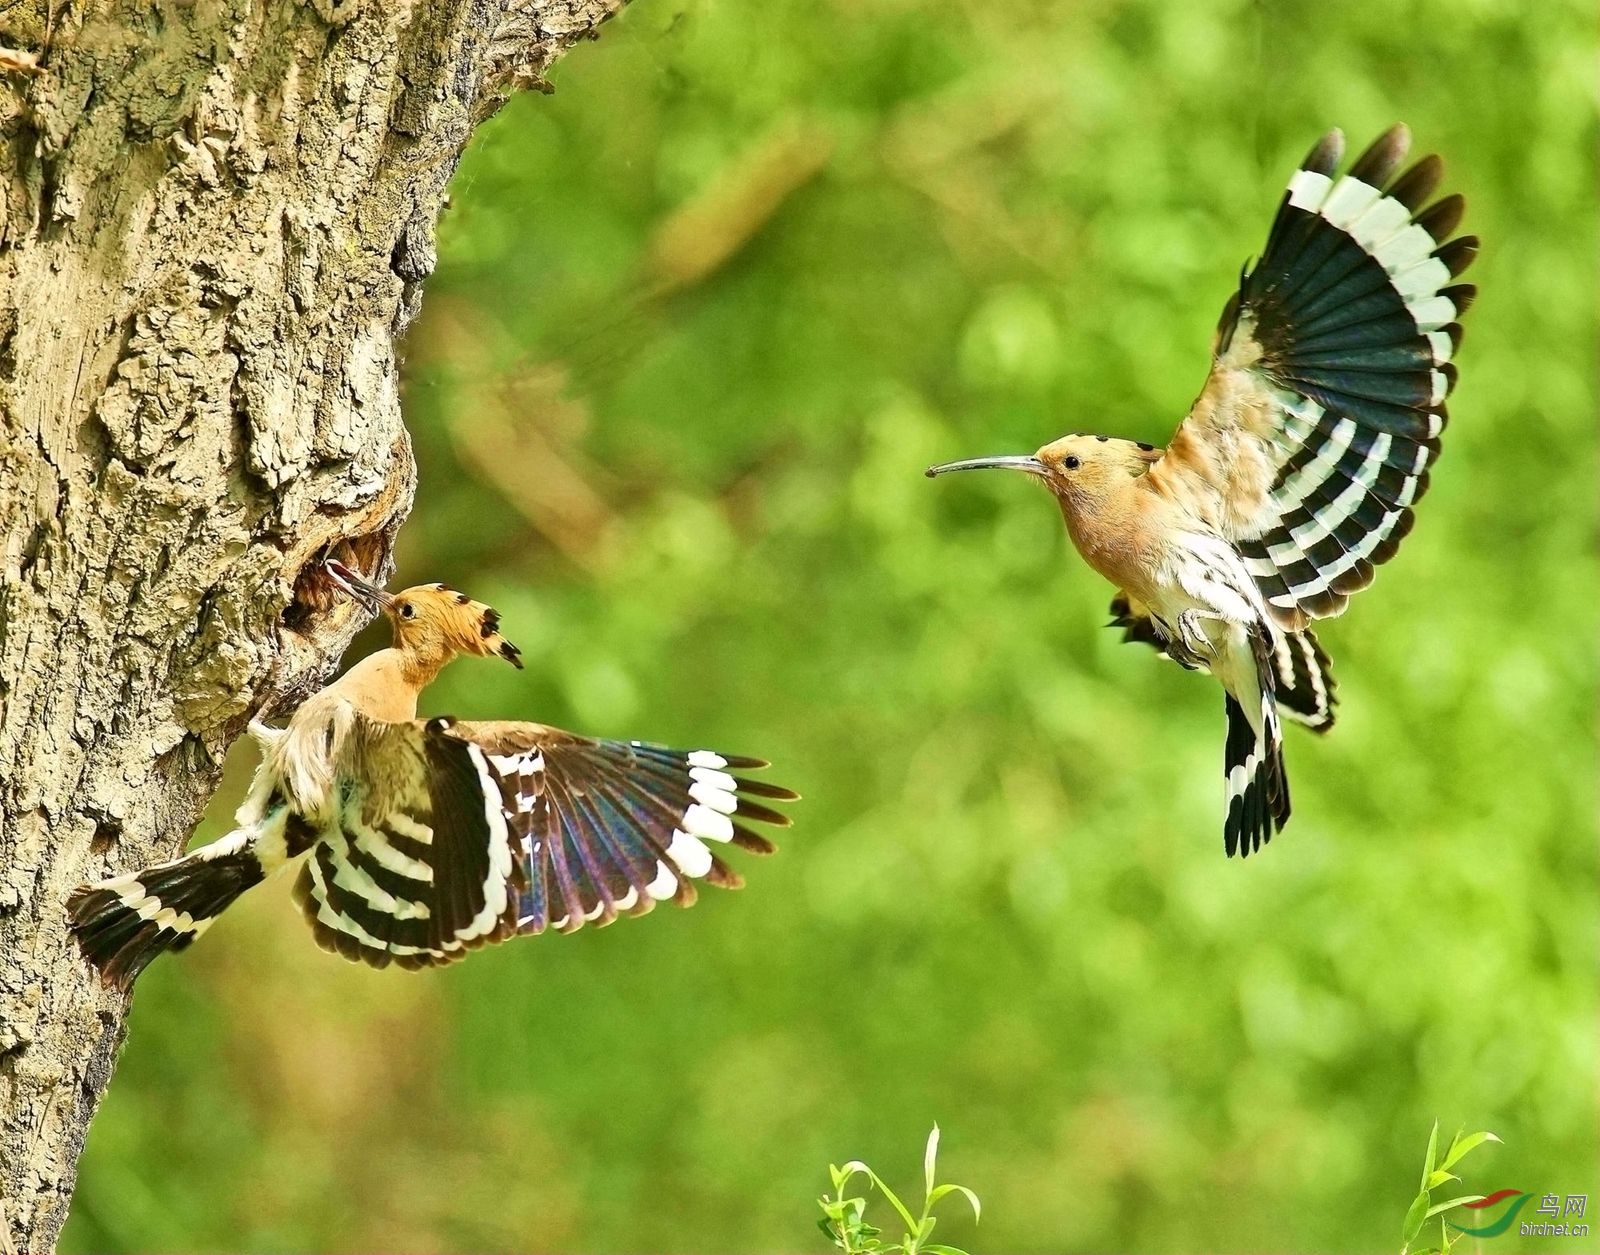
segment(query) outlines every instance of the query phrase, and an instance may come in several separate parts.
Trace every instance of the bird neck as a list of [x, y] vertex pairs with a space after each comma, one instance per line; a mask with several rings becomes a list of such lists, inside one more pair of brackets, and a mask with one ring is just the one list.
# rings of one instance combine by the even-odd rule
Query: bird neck
[[1122, 540], [1127, 512], [1124, 502], [1111, 497], [1097, 497], [1069, 490], [1057, 490], [1055, 496], [1070, 536], [1077, 548], [1087, 557], [1104, 548], [1115, 547]]
[[1092, 568], [1112, 582], [1137, 595], [1147, 595], [1159, 547], [1159, 529], [1154, 528], [1141, 480], [1129, 480], [1125, 488], [1097, 497], [1068, 493], [1055, 494], [1069, 534], [1078, 551]]
[[434, 680], [450, 656], [443, 654], [423, 654], [412, 650], [390, 647], [376, 652], [356, 664], [325, 691], [350, 702], [360, 713], [372, 719], [391, 722], [407, 721], [416, 717], [418, 697], [424, 688]]

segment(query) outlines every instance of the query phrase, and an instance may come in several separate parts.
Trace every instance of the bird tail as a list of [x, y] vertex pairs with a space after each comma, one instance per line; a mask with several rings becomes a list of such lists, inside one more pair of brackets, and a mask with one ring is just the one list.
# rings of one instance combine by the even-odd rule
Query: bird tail
[[72, 931], [84, 953], [107, 984], [125, 990], [157, 954], [187, 947], [242, 893], [262, 880], [266, 874], [256, 848], [258, 835], [254, 828], [242, 828], [177, 860], [159, 864], [78, 888], [68, 900]]
[[1282, 732], [1271, 684], [1265, 684], [1260, 695], [1259, 727], [1248, 717], [1243, 706], [1230, 692], [1225, 696], [1228, 725], [1225, 753], [1226, 806], [1225, 849], [1230, 858], [1236, 853], [1246, 857], [1269, 841], [1275, 830], [1282, 830], [1290, 815], [1290, 797], [1282, 749]]

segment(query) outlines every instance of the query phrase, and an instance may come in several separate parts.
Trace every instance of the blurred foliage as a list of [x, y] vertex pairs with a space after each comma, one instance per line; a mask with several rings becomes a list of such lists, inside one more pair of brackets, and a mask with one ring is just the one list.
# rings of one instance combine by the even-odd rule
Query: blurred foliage
[[[1413, 1192], [1415, 1132], [1435, 1117], [1504, 1133], [1503, 1179], [1534, 1190], [1596, 1184], [1595, 496], [1595, 46], [1590, 6], [1486, 0], [1382, 0], [1356, 5], [1011, 0], [641, 0], [555, 70], [556, 95], [516, 99], [482, 132], [461, 169], [405, 370], [422, 487], [399, 553], [403, 581], [446, 578], [499, 605], [529, 670], [463, 661], [430, 694], [431, 712], [540, 719], [586, 731], [764, 754], [806, 798], [779, 856], [744, 868], [748, 888], [605, 930], [502, 947], [431, 975], [356, 970], [315, 949], [277, 881], [140, 983], [126, 1056], [88, 1143], [68, 1250], [796, 1251], [811, 1243], [817, 1168], [844, 1147], [898, 1178], [934, 1118], [952, 1135], [951, 1170], [985, 1198], [983, 1247], [999, 1251], [1388, 1250]], [[1446, 156], [1484, 246], [1445, 454], [1405, 550], [1324, 638], [1341, 681], [1341, 725], [1326, 740], [1290, 733], [1295, 821], [1262, 857], [1230, 863], [1220, 850], [1221, 703], [1215, 688], [1103, 629], [1109, 590], [1071, 554], [1054, 508], [1007, 476], [926, 483], [931, 460], [1032, 448], [1071, 428], [1162, 442], [1201, 384], [1213, 322], [1303, 151], [1336, 122], [1359, 144], [1399, 116]], [[225, 820], [253, 764], [243, 752], [214, 811]]]

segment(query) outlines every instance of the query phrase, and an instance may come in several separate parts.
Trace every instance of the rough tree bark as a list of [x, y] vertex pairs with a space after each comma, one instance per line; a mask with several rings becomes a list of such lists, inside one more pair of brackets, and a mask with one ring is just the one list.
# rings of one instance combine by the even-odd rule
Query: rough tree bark
[[179, 852], [218, 780], [222, 753], [252, 716], [288, 704], [326, 676], [359, 623], [313, 573], [325, 552], [385, 569], [393, 533], [412, 503], [413, 464], [398, 405], [396, 339], [416, 312], [448, 179], [474, 126], [624, 2], [615, 0], [0, 0], [0, 1085], [0, 1237], [22, 1252], [50, 1249], [64, 1220], [79, 1151], [122, 1040], [126, 1000], [100, 987], [69, 945], [62, 903], [75, 883]]

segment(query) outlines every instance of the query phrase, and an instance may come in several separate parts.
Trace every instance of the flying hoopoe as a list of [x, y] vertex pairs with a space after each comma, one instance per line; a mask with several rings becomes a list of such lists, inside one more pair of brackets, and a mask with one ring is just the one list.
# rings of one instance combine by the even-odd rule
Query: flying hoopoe
[[1439, 448], [1461, 335], [1457, 320], [1476, 295], [1472, 285], [1453, 283], [1478, 251], [1476, 236], [1452, 237], [1464, 210], [1460, 194], [1429, 202], [1443, 177], [1442, 161], [1429, 155], [1399, 174], [1411, 141], [1400, 124], [1373, 143], [1343, 177], [1335, 177], [1345, 144], [1337, 129], [1320, 140], [1291, 179], [1259, 263], [1244, 272], [1221, 317], [1206, 385], [1166, 449], [1094, 434], [1070, 434], [1026, 456], [980, 458], [931, 467], [926, 474], [994, 466], [1037, 476], [1056, 497], [1072, 540], [1089, 565], [1117, 586], [1112, 623], [1187, 667], [1212, 672], [1227, 692], [1225, 852], [1249, 855], [1285, 825], [1291, 811], [1278, 712], [1321, 733], [1333, 725], [1334, 685], [1326, 656], [1309, 628], [1310, 620], [1340, 614], [1406, 536]]
[[587, 738], [535, 723], [417, 719], [418, 695], [456, 655], [499, 656], [521, 669], [520, 651], [500, 634], [498, 612], [441, 583], [387, 593], [336, 561], [324, 569], [342, 591], [382, 611], [393, 622], [394, 644], [369, 656], [302, 704], [282, 730], [251, 725], [264, 756], [233, 832], [179, 859], [79, 888], [68, 902], [73, 931], [106, 982], [126, 989], [156, 954], [186, 947], [238, 896], [290, 862], [305, 857], [294, 891], [321, 947], [369, 965], [413, 968], [453, 961], [479, 945], [552, 928], [565, 932], [647, 912], [661, 899], [691, 906], [697, 880], [736, 889], [743, 881], [710, 847], [730, 843], [760, 855], [776, 848], [746, 822], [785, 826], [790, 820], [758, 799], [794, 801], [793, 791], [730, 774], [767, 766], [760, 759]]

